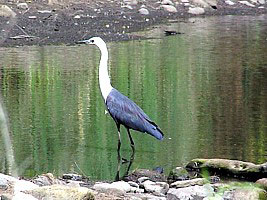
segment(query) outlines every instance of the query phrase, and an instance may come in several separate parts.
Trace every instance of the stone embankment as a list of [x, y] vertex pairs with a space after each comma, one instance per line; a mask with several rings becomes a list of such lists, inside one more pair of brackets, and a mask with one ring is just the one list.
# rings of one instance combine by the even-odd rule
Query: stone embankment
[[[112, 182], [91, 182], [79, 175], [71, 174], [65, 174], [60, 178], [56, 178], [50, 173], [41, 175], [31, 180], [21, 180], [4, 174], [0, 174], [0, 194], [1, 200], [19, 200], [23, 199], [31, 200], [48, 199], [59, 200], [63, 199], [67, 200], [104, 199], [119, 199], [140, 200], [144, 199], [163, 200], [198, 200], [202, 199], [206, 200], [210, 199], [219, 200], [227, 199], [228, 200], [250, 200], [267, 199], [267, 195], [266, 191], [267, 187], [267, 163], [256, 165], [252, 163], [232, 160], [216, 159], [194, 159], [185, 167], [177, 167], [170, 172], [168, 176], [158, 172], [142, 169], [136, 170], [126, 176], [121, 180]], [[216, 174], [219, 172], [220, 176], [212, 176], [212, 174]], [[260, 179], [254, 182], [255, 177]], [[227, 181], [224, 180], [225, 176], [228, 177]]]

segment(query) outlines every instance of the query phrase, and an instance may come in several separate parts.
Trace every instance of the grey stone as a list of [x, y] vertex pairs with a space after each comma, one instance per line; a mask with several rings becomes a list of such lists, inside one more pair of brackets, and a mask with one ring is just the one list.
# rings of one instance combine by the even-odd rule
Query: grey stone
[[0, 5], [0, 16], [7, 17], [15, 17], [16, 15], [16, 13], [12, 11], [12, 9], [6, 5]]
[[15, 194], [12, 198], [12, 200], [24, 200], [22, 199], [27, 200], [38, 200], [38, 199], [29, 194], [26, 194], [22, 192], [19, 192], [15, 193]]
[[152, 193], [159, 194], [166, 194], [169, 188], [169, 185], [165, 182], [155, 182], [148, 180], [144, 182], [143, 185], [145, 189], [145, 191]]
[[52, 173], [47, 173], [42, 175], [41, 175], [34, 179], [33, 182], [38, 185], [41, 186], [46, 186], [50, 185], [57, 184], [65, 185], [65, 182], [55, 178]]
[[162, 0], [161, 4], [164, 5], [174, 5], [174, 3], [170, 0]]
[[252, 4], [247, 1], [239, 1], [239, 3], [243, 4], [250, 7], [254, 7], [256, 6]]
[[96, 183], [93, 187], [93, 189], [102, 191], [106, 192], [104, 191], [112, 190], [116, 191], [120, 193], [125, 193], [131, 191], [131, 187], [127, 182], [123, 181], [116, 181], [118, 182], [114, 182], [110, 184], [108, 183]]
[[203, 185], [207, 183], [208, 181], [206, 179], [202, 178], [196, 178], [191, 180], [177, 181], [175, 182], [170, 185], [170, 187], [178, 188], [182, 188], [196, 185]]
[[205, 7], [203, 8], [208, 7], [209, 7], [209, 5], [206, 0], [192, 0], [193, 4], [198, 5], [196, 6]]
[[8, 188], [8, 182], [5, 178], [1, 178], [0, 176], [0, 189], [3, 189], [4, 190]]
[[86, 199], [91, 200], [89, 199], [94, 199], [94, 192], [91, 190], [85, 187], [71, 187], [63, 185], [53, 185], [49, 186], [46, 186], [40, 187], [26, 192], [29, 194], [38, 199], [47, 199], [60, 200], [64, 199], [65, 200], [82, 199]]
[[130, 181], [128, 183], [130, 186], [139, 188], [139, 186], [136, 182]]
[[143, 183], [145, 181], [150, 179], [147, 177], [141, 177], [137, 179], [139, 180], [138, 181], [139, 183]]
[[204, 8], [198, 7], [193, 7], [195, 8], [189, 7], [188, 13], [196, 15], [200, 15], [205, 13], [205, 12]]
[[172, 5], [161, 5], [160, 7], [164, 9], [162, 10], [164, 10], [171, 13], [176, 13], [177, 11], [177, 9]]
[[144, 8], [141, 8], [138, 10], [140, 14], [145, 15], [149, 15], [149, 13], [148, 9]]
[[192, 186], [184, 188], [174, 189], [176, 188], [170, 188], [168, 192], [167, 193], [167, 199], [170, 200], [176, 199], [183, 200], [198, 199], [202, 199], [206, 197], [212, 196], [214, 195], [214, 191], [212, 187], [211, 186], [207, 184], [208, 185], [201, 186], [195, 185], [197, 186]]
[[26, 3], [18, 3], [17, 6], [18, 9], [27, 10], [28, 8], [28, 4]]
[[231, 6], [231, 5], [235, 5], [235, 3], [233, 1], [229, 0], [225, 0], [225, 3]]

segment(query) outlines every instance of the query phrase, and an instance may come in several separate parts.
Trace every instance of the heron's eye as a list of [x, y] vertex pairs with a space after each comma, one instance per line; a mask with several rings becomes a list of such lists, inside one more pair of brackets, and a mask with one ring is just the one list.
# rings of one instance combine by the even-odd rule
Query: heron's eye
[[94, 43], [94, 40], [91, 40], [92, 43]]

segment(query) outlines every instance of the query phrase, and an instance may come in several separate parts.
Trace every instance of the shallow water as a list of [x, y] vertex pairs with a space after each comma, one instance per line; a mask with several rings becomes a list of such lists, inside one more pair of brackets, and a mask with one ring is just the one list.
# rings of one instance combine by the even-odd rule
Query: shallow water
[[[175, 166], [182, 165], [194, 158], [226, 158], [261, 163], [267, 161], [267, 32], [267, 16], [243, 17], [226, 16], [189, 19], [189, 22], [165, 25], [145, 33], [153, 39], [108, 44], [110, 55], [110, 72], [113, 86], [136, 102], [161, 128], [165, 134], [165, 140], [159, 141], [148, 135], [136, 132], [132, 133], [136, 146], [135, 159], [130, 169], [163, 167], [166, 174]], [[105, 107], [98, 87], [98, 74], [99, 50], [93, 46], [46, 46], [38, 47], [0, 48], [0, 66], [1, 74], [0, 85], [2, 101], [9, 118], [9, 126], [19, 175], [29, 177], [48, 172], [58, 175], [68, 172], [75, 172], [89, 176], [93, 179], [114, 179], [117, 168], [117, 133], [115, 124], [109, 115], [105, 115]], [[122, 156], [128, 158], [132, 154], [126, 131], [122, 127]], [[10, 167], [5, 156], [4, 145], [0, 145], [0, 172], [10, 173]], [[169, 37], [162, 37], [163, 29], [171, 29], [186, 33]], [[121, 168], [123, 174], [128, 166], [124, 165]]]

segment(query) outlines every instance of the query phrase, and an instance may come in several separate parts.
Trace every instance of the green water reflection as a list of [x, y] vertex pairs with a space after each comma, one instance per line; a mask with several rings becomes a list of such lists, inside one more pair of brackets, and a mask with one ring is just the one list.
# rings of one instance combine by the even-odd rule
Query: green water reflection
[[[150, 40], [109, 43], [110, 57], [110, 72], [113, 86], [138, 103], [165, 133], [165, 140], [160, 142], [150, 136], [136, 132], [132, 134], [136, 144], [136, 158], [131, 169], [163, 167], [167, 173], [172, 167], [183, 164], [196, 157], [207, 158], [222, 158], [237, 159], [259, 163], [267, 161], [267, 53], [266, 35], [267, 29], [267, 20], [243, 18], [237, 23], [240, 18], [225, 17], [221, 18], [200, 19], [194, 23], [187, 23], [180, 26], [186, 34]], [[45, 47], [28, 47], [0, 49], [1, 90], [2, 100], [9, 117], [9, 123], [19, 175], [32, 176], [47, 172], [51, 172], [59, 175], [66, 172], [84, 173], [94, 179], [114, 179], [117, 167], [117, 133], [115, 124], [109, 115], [105, 115], [105, 107], [98, 87], [98, 63], [100, 55], [98, 49], [92, 46], [59, 47], [49, 46]], [[122, 155], [129, 158], [131, 150], [125, 129], [122, 129]], [[9, 173], [3, 145], [0, 145], [0, 172]]]

